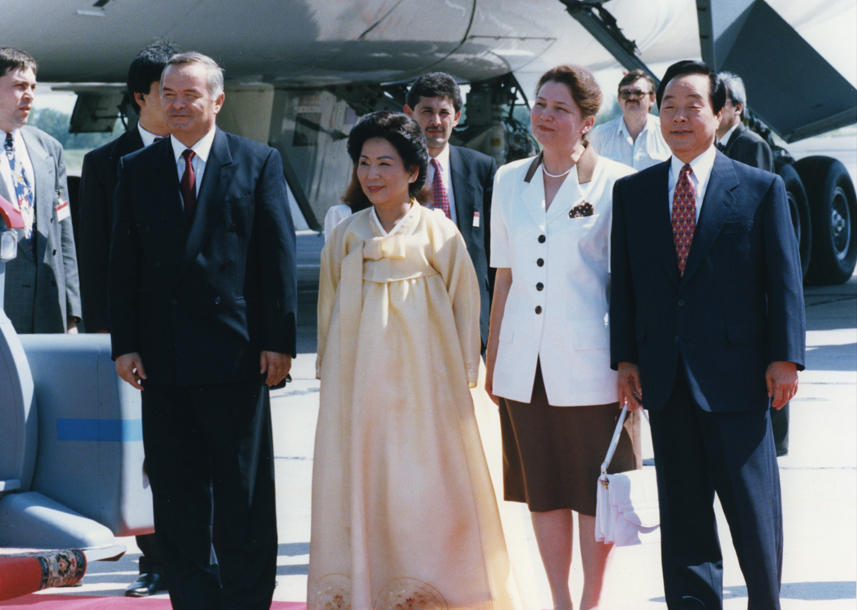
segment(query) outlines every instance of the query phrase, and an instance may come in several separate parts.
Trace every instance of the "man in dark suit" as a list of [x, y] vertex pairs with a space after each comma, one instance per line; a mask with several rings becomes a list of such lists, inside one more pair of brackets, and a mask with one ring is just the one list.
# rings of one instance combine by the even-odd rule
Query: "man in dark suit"
[[742, 78], [727, 72], [723, 72], [719, 74], [726, 88], [726, 97], [720, 122], [716, 132], [718, 146], [722, 152], [732, 159], [769, 172], [774, 172], [773, 156], [770, 146], [760, 136], [743, 125], [743, 113], [746, 102], [746, 91]]
[[426, 183], [431, 186], [433, 207], [442, 208], [457, 225], [464, 239], [479, 281], [481, 304], [480, 323], [483, 351], [487, 345], [491, 292], [493, 288], [493, 270], [488, 267], [488, 255], [490, 243], [490, 221], [491, 199], [496, 163], [493, 158], [468, 148], [452, 146], [448, 143], [453, 129], [459, 122], [462, 105], [460, 89], [452, 77], [444, 73], [431, 73], [419, 77], [408, 90], [404, 112], [417, 120], [427, 138], [430, 161]]
[[[743, 114], [747, 101], [745, 85], [740, 77], [728, 72], [721, 72], [720, 77], [726, 88], [726, 98], [719, 126], [716, 132], [719, 150], [732, 159], [766, 171], [773, 172], [774, 166], [772, 150], [766, 141], [757, 134], [743, 125]], [[789, 403], [771, 413], [777, 457], [787, 455], [789, 443]]]
[[4, 151], [0, 152], [0, 195], [21, 212], [26, 226], [19, 237], [17, 257], [6, 265], [4, 310], [18, 333], [76, 333], [81, 314], [79, 282], [63, 150], [57, 140], [40, 130], [26, 125], [34, 99], [37, 65], [31, 55], [18, 49], [2, 47], [0, 51], [0, 135], [4, 140]]
[[[139, 119], [136, 125], [113, 141], [85, 155], [82, 168], [79, 201], [80, 213], [79, 256], [81, 295], [86, 332], [109, 333], [107, 277], [113, 214], [113, 197], [120, 158], [168, 136], [169, 132], [159, 93], [160, 77], [169, 59], [178, 50], [167, 42], [156, 42], [139, 52], [130, 65], [127, 80], [128, 94]], [[126, 588], [125, 596], [144, 597], [165, 591], [167, 586], [154, 533], [135, 537], [142, 554], [139, 560], [139, 577]]]
[[782, 520], [780, 486], [768, 407], [781, 408], [797, 391], [797, 370], [804, 367], [805, 326], [800, 261], [781, 178], [733, 161], [714, 148], [715, 132], [726, 93], [721, 81], [702, 61], [682, 61], [668, 68], [657, 93], [663, 134], [674, 156], [670, 160], [618, 181], [614, 189], [610, 323], [612, 367], [619, 370], [619, 398], [633, 409], [644, 405], [649, 410], [657, 474], [662, 529], [662, 563], [667, 604], [670, 609], [722, 609], [722, 561], [713, 506], [715, 492], [723, 507], [747, 586], [750, 609], [778, 610], [782, 563]]
[[[269, 388], [285, 378], [296, 350], [296, 290], [295, 239], [280, 155], [270, 147], [220, 131], [214, 122], [224, 100], [222, 71], [212, 59], [194, 52], [172, 56], [161, 80], [161, 97], [167, 114], [171, 137], [121, 159], [114, 205], [114, 227], [109, 270], [109, 316], [113, 354], [119, 376], [143, 392], [143, 432], [148, 474], [152, 485], [156, 533], [174, 608], [269, 608], [276, 580], [277, 537]], [[216, 561], [212, 556], [212, 535], [218, 538]]]

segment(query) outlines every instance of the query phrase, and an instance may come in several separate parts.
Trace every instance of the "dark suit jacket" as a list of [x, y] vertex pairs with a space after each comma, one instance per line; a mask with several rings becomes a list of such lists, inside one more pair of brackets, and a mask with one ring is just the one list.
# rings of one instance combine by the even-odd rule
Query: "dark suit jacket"
[[[34, 176], [30, 176], [35, 195], [36, 220], [33, 231], [37, 233], [35, 251], [30, 251], [27, 239], [21, 239], [18, 244], [17, 257], [7, 264], [5, 278], [5, 311], [18, 332], [51, 333], [63, 333], [66, 329], [68, 317], [81, 318], [79, 278], [71, 215], [59, 220], [57, 208], [60, 199], [68, 203], [68, 191], [63, 149], [58, 141], [41, 130], [25, 125], [20, 131], [33, 167]], [[8, 193], [5, 182], [0, 179], [0, 194], [10, 201], [15, 201], [15, 193]]]
[[730, 137], [723, 152], [732, 159], [769, 172], [774, 172], [773, 155], [768, 144], [757, 134], [739, 123]]
[[109, 272], [109, 311], [113, 357], [137, 351], [141, 357], [150, 383], [177, 385], [202, 385], [259, 379], [259, 353], [264, 350], [296, 355], [296, 293], [295, 234], [289, 209], [281, 158], [276, 149], [217, 130], [200, 187], [194, 221], [189, 227], [182, 206], [178, 174], [169, 138], [121, 159], [114, 205], [114, 223]]
[[613, 194], [610, 325], [612, 367], [626, 361], [639, 364], [645, 407], [656, 410], [663, 407], [672, 390], [678, 365], [684, 367], [694, 399], [704, 410], [716, 412], [743, 411], [767, 408], [768, 400], [764, 375], [770, 361], [791, 361], [804, 368], [805, 324], [800, 261], [782, 180], [778, 176], [737, 163], [718, 152], [707, 188], [683, 278], [679, 278], [668, 203], [669, 160], [616, 182]]
[[113, 197], [118, 178], [117, 172], [121, 157], [143, 148], [143, 142], [137, 125], [113, 141], [85, 155], [82, 168], [79, 200], [80, 214], [79, 247], [79, 260], [81, 291], [84, 323], [88, 332], [109, 329], [108, 306], [108, 265], [113, 219]]
[[[456, 211], [456, 223], [464, 239], [479, 281], [481, 305], [480, 318], [480, 326], [483, 349], [487, 345], [489, 320], [494, 271], [488, 265], [488, 255], [490, 244], [490, 217], [494, 175], [496, 171], [496, 163], [493, 158], [473, 150], [461, 147], [450, 146], [450, 172]], [[474, 226], [474, 213], [479, 213], [478, 227]]]

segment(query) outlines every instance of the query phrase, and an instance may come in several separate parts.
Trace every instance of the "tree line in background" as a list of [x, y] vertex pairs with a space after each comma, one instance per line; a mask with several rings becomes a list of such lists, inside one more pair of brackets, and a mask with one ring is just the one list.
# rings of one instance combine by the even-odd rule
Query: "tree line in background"
[[101, 146], [111, 141], [123, 131], [121, 121], [117, 120], [112, 132], [73, 134], [69, 133], [70, 115], [50, 108], [35, 110], [30, 117], [28, 124], [40, 129], [58, 140], [65, 150], [90, 150]]

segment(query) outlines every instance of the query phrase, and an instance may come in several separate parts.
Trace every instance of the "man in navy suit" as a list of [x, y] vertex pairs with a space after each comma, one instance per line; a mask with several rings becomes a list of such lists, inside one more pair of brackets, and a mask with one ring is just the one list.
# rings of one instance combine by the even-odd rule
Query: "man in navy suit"
[[[129, 67], [127, 82], [128, 94], [139, 119], [136, 125], [113, 141], [85, 155], [81, 175], [79, 203], [80, 209], [79, 260], [82, 308], [87, 332], [109, 333], [107, 276], [113, 213], [113, 195], [116, 187], [118, 166], [120, 158], [168, 136], [169, 132], [159, 93], [160, 77], [169, 59], [178, 49], [166, 42], [155, 42], [139, 52]], [[139, 577], [126, 588], [125, 596], [144, 597], [163, 592], [167, 588], [154, 533], [135, 537], [142, 554], [139, 560]]]
[[[174, 608], [269, 609], [276, 580], [277, 537], [272, 437], [268, 388], [285, 378], [296, 350], [296, 296], [295, 239], [280, 155], [271, 147], [219, 131], [214, 122], [224, 100], [222, 71], [213, 60], [196, 52], [172, 56], [161, 80], [161, 96], [172, 136], [122, 159], [114, 204], [114, 224], [109, 273], [109, 313], [113, 355], [119, 376], [143, 392], [143, 437], [154, 505], [155, 529]], [[216, 561], [212, 556], [212, 531], [218, 540]]]
[[432, 186], [432, 204], [442, 187], [448, 201], [450, 218], [456, 223], [464, 239], [479, 281], [481, 305], [480, 323], [483, 351], [487, 345], [491, 295], [493, 288], [493, 271], [488, 265], [491, 200], [496, 163], [492, 157], [464, 147], [450, 146], [449, 141], [454, 127], [458, 124], [463, 103], [459, 87], [452, 77], [444, 73], [430, 73], [420, 77], [410, 86], [403, 111], [417, 120], [427, 138], [430, 161], [426, 184]]
[[743, 124], [743, 115], [746, 104], [746, 90], [742, 79], [736, 75], [728, 72], [721, 72], [720, 77], [726, 88], [726, 98], [720, 122], [716, 134], [720, 150], [730, 158], [748, 165], [771, 172], [774, 171], [773, 155], [770, 147], [767, 142], [754, 132], [746, 128]]
[[663, 134], [672, 152], [672, 159], [617, 182], [613, 197], [610, 328], [612, 366], [619, 371], [619, 398], [633, 409], [644, 405], [649, 410], [658, 481], [662, 536], [662, 563], [667, 604], [670, 609], [722, 609], [722, 561], [713, 506], [715, 492], [723, 507], [747, 586], [749, 610], [778, 610], [782, 565], [782, 519], [780, 485], [768, 407], [781, 408], [797, 392], [797, 372], [804, 363], [805, 325], [800, 262], [783, 183], [778, 176], [732, 161], [714, 148], [715, 133], [725, 98], [723, 83], [702, 61], [682, 61], [668, 68], [657, 93]]

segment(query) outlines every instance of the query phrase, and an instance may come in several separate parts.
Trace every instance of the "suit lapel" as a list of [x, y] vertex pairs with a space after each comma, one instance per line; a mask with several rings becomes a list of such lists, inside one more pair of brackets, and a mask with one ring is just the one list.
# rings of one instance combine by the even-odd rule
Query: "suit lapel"
[[451, 183], [456, 213], [456, 223], [462, 232], [472, 226], [473, 219], [475, 198], [473, 186], [469, 179], [469, 173], [458, 150], [454, 146], [450, 146], [449, 154]]
[[744, 128], [743, 124], [739, 123], [731, 135], [727, 144], [722, 152], [727, 155], [731, 157], [731, 152], [734, 147], [737, 140], [740, 139], [742, 132]]
[[730, 213], [730, 209], [736, 199], [732, 191], [739, 185], [731, 160], [722, 153], [717, 152], [698, 221], [689, 253], [684, 275], [682, 281], [687, 282], [699, 266], [707, 254], [721, 230]]
[[538, 167], [542, 162], [543, 154], [539, 153], [530, 165], [524, 179], [525, 185], [521, 193], [522, 203], [534, 221], [542, 230], [546, 230], [546, 223], [544, 181], [536, 175]]
[[668, 184], [669, 177], [670, 159], [657, 166], [657, 170], [653, 170], [651, 192], [653, 207], [648, 213], [643, 212], [641, 221], [649, 223], [648, 231], [654, 236], [653, 244], [657, 252], [657, 256], [663, 265], [667, 274], [675, 286], [678, 286], [680, 278], [675, 249], [675, 242], [672, 232], [672, 225], [670, 217], [670, 208]]
[[197, 205], [193, 221], [190, 226], [185, 250], [177, 279], [181, 279], [200, 252], [203, 245], [213, 229], [230, 184], [237, 168], [238, 163], [233, 163], [226, 137], [222, 131], [217, 129], [208, 160], [207, 160], [197, 200]]
[[33, 137], [27, 128], [21, 128], [20, 133], [26, 146], [33, 170], [32, 176], [34, 203], [36, 210], [36, 219], [34, 230], [38, 232], [36, 239], [36, 246], [37, 252], [31, 252], [24, 239], [19, 243], [19, 250], [38, 261], [43, 259], [46, 242], [51, 230], [51, 219], [53, 214], [54, 188], [56, 184], [55, 165], [51, 156], [43, 147], [36, 137]]

